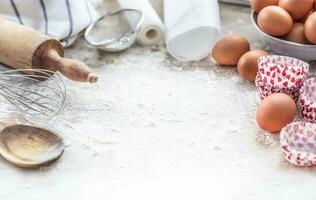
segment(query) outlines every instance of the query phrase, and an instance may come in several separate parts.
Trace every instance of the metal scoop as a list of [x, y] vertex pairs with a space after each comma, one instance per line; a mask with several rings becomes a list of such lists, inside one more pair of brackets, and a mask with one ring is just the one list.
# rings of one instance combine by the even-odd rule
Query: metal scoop
[[134, 9], [122, 9], [117, 11], [109, 13], [105, 15], [92, 24], [86, 29], [85, 36], [85, 40], [91, 45], [100, 49], [101, 50], [111, 52], [116, 52], [124, 50], [131, 46], [135, 42], [143, 20], [143, 14], [141, 11]]

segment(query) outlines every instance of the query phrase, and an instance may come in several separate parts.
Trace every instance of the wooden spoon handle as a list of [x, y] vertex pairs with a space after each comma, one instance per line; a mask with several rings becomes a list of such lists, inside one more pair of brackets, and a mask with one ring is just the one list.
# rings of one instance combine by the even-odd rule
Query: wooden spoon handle
[[26, 122], [26, 119], [22, 116], [24, 115], [14, 114], [10, 114], [10, 116], [6, 117], [2, 119], [1, 118], [0, 125], [0, 131], [9, 126], [10, 126], [14, 125], [18, 123], [22, 123]]
[[97, 82], [98, 78], [96, 74], [92, 73], [90, 68], [88, 66], [81, 62], [74, 60], [61, 57], [55, 50], [49, 50], [47, 54], [47, 57], [52, 60], [53, 60], [58, 63], [57, 64], [56, 69], [59, 71], [68, 78], [75, 81], [84, 82], [88, 82], [93, 83]]

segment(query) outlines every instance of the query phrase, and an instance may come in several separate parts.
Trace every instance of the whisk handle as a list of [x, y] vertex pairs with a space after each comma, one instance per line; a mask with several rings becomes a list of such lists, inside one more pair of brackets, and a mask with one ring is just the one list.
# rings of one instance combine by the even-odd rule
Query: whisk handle
[[63, 75], [72, 80], [82, 82], [88, 82], [93, 83], [97, 82], [98, 78], [96, 74], [92, 73], [90, 68], [82, 62], [66, 58], [61, 57], [55, 50], [50, 50], [47, 56], [51, 59], [57, 62], [57, 71], [60, 71]]

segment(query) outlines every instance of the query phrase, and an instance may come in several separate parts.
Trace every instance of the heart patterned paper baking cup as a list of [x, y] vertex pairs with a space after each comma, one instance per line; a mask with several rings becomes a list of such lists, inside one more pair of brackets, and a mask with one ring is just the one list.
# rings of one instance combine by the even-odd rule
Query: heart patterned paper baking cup
[[306, 79], [309, 68], [309, 66], [306, 62], [299, 60], [295, 58], [284, 56], [270, 55], [272, 56], [263, 56], [258, 59], [258, 70], [256, 78], [256, 87], [260, 93], [260, 97], [263, 99], [273, 93], [284, 93], [290, 96], [296, 101], [299, 95], [299, 91], [303, 83]]
[[295, 165], [309, 167], [316, 166], [316, 124], [308, 122], [300, 121], [302, 122], [294, 122], [286, 126], [281, 130], [280, 135], [280, 142], [284, 157], [287, 161]]
[[304, 82], [300, 90], [299, 103], [299, 105], [302, 117], [307, 121], [311, 122], [316, 123], [316, 78], [310, 78]]

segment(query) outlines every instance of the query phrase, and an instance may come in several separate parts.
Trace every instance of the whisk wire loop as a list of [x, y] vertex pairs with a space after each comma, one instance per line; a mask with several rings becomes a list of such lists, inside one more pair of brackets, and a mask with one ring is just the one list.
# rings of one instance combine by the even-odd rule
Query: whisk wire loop
[[49, 70], [39, 69], [17, 69], [13, 70], [0, 71], [0, 95], [16, 108], [18, 111], [28, 115], [43, 118], [53, 117], [63, 110], [66, 99], [66, 89], [64, 81], [59, 72], [54, 72]]

